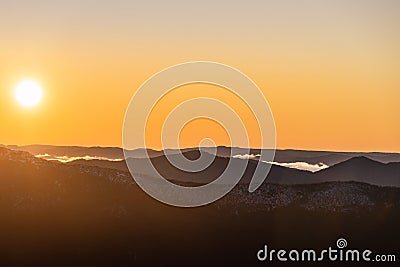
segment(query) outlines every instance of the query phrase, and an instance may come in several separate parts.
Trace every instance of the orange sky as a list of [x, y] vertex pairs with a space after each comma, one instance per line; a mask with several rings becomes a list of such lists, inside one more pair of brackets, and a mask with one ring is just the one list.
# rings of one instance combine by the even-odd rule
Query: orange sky
[[[250, 4], [227, 1], [176, 2], [135, 4], [131, 1], [118, 1], [114, 3], [70, 1], [59, 2], [51, 1], [10, 1], [0, 3], [0, 31], [2, 37], [0, 55], [0, 144], [40, 144], [99, 146], [121, 146], [122, 125], [126, 108], [135, 91], [147, 78], [166, 67], [187, 61], [200, 60], [216, 61], [239, 69], [251, 78], [262, 90], [270, 105], [275, 119], [278, 147], [320, 150], [371, 151], [400, 151], [400, 26], [400, 3], [396, 1], [286, 1], [256, 1]], [[182, 130], [181, 146], [196, 146], [201, 138], [212, 137], [219, 144], [228, 144], [226, 134], [217, 124], [204, 120], [196, 120]], [[250, 118], [241, 103], [207, 85], [194, 85], [186, 90], [176, 90], [172, 96], [167, 96], [159, 109], [166, 113], [177, 101], [200, 95], [217, 97], [230, 103], [245, 117]], [[12, 96], [16, 84], [23, 79], [34, 79], [44, 87], [44, 98], [39, 106], [29, 109], [21, 108]], [[160, 148], [159, 135], [155, 133], [148, 141], [151, 147]], [[162, 120], [161, 111], [154, 119], [156, 130]], [[249, 118], [249, 132], [254, 132], [254, 125]], [[257, 147], [257, 135], [253, 134], [252, 145]]]

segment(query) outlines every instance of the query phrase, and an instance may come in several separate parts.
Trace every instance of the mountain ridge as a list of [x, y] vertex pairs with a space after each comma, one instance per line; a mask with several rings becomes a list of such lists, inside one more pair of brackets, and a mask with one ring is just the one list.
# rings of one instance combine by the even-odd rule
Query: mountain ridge
[[[391, 186], [400, 187], [400, 163], [382, 163], [365, 156], [357, 156], [336, 164], [328, 168], [312, 173], [295, 169], [279, 166], [273, 164], [265, 182], [279, 184], [305, 184], [326, 182], [333, 181], [358, 181], [380, 186]], [[196, 173], [188, 173], [178, 170], [171, 165], [164, 154], [155, 156], [151, 160], [162, 175], [169, 180], [179, 183], [204, 184], [211, 182], [220, 176], [230, 160], [239, 162], [241, 159], [232, 159], [216, 156], [212, 165], [202, 172]], [[116, 162], [97, 160], [78, 160], [64, 164], [67, 166], [83, 166], [81, 168], [99, 168], [128, 173], [128, 169], [125, 160]], [[265, 167], [270, 163], [261, 163], [255, 159], [251, 159], [240, 182], [240, 184], [249, 184], [256, 167], [260, 164]], [[137, 167], [134, 174], [149, 175], [140, 166], [144, 166], [142, 162], [145, 159], [139, 158], [128, 158], [127, 160]], [[188, 158], [195, 159], [199, 156], [199, 150], [188, 150], [182, 154]], [[35, 162], [49, 162], [36, 158], [27, 152], [22, 152], [25, 158], [31, 156]], [[206, 157], [210, 158], [215, 156], [205, 151], [202, 151]], [[169, 157], [176, 158], [176, 154], [170, 154]], [[4, 151], [5, 148], [0, 148]], [[129, 177], [131, 175], [125, 174]]]
[[[296, 162], [306, 162], [312, 164], [317, 164], [322, 162], [330, 166], [356, 156], [367, 156], [372, 159], [385, 163], [392, 162], [400, 162], [400, 153], [386, 152], [348, 152], [326, 151], [307, 150], [285, 149], [277, 149], [275, 155], [275, 161], [283, 163]], [[70, 146], [34, 145], [21, 146], [9, 145], [0, 145], [6, 147], [16, 150], [21, 150], [29, 152], [35, 155], [40, 154], [48, 154], [54, 156], [67, 156], [74, 157], [93, 156], [106, 157], [114, 159], [120, 159], [124, 158], [124, 150], [119, 147], [104, 147], [96, 146], [92, 147]], [[193, 148], [173, 149], [158, 150], [141, 148], [130, 150], [125, 150], [127, 156], [140, 158], [147, 157], [147, 152], [150, 157], [160, 156], [167, 153], [170, 154], [200, 149], [193, 146]], [[252, 154], [256, 155], [260, 153], [260, 149], [246, 149], [237, 147], [216, 146], [218, 156], [229, 157], [233, 152], [233, 155], [240, 154], [245, 154], [247, 150]], [[216, 148], [203, 147], [201, 149], [208, 152]]]

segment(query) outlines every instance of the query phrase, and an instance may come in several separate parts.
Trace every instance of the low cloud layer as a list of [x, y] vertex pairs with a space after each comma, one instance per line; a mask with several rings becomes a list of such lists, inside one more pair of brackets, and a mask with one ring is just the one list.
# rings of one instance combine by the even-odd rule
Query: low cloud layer
[[[305, 162], [291, 162], [287, 163], [273, 162], [266, 162], [272, 164], [281, 166], [289, 168], [291, 168], [313, 172], [328, 168], [329, 166], [323, 163], [313, 164], [312, 164]], [[258, 154], [245, 154], [243, 155], [234, 155], [233, 158], [248, 159], [257, 159], [262, 155]]]
[[[35, 157], [51, 161], [56, 161], [64, 163], [67, 163], [78, 160], [101, 160], [117, 162], [122, 161], [125, 159], [120, 158], [114, 159], [116, 158], [112, 158], [93, 156], [76, 156], [72, 157], [68, 156], [55, 156], [47, 154], [39, 154], [34, 156]], [[272, 164], [290, 168], [314, 172], [330, 167], [323, 163], [316, 164], [312, 164], [305, 162], [291, 162], [287, 163], [273, 162], [267, 162]], [[258, 159], [260, 156], [260, 154], [245, 154], [243, 155], [234, 155], [233, 158], [246, 159]]]
[[234, 155], [233, 158], [246, 159], [255, 159], [261, 156], [260, 154], [245, 154], [243, 155]]
[[96, 157], [90, 156], [77, 157], [61, 156], [54, 156], [47, 154], [38, 154], [40, 155], [35, 155], [35, 157], [48, 160], [51, 161], [58, 161], [64, 163], [66, 163], [78, 160], [97, 160], [116, 161], [121, 161], [124, 159], [115, 159], [103, 157], [99, 157], [95, 156]]
[[305, 162], [300, 162], [286, 163], [272, 162], [272, 164], [273, 164], [285, 167], [297, 169], [302, 170], [310, 171], [311, 172], [315, 172], [324, 169], [328, 168], [329, 166], [323, 163], [313, 164], [312, 164]]

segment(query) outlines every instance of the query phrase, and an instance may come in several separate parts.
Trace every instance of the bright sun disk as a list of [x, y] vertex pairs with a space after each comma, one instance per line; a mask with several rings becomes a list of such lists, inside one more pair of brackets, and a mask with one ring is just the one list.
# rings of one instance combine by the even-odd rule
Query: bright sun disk
[[26, 80], [21, 82], [20, 82], [17, 86], [15, 90], [15, 96], [17, 101], [21, 106], [28, 107], [32, 107], [38, 105], [42, 98], [43, 92], [42, 93], [42, 88], [40, 84], [34, 81], [30, 80]]

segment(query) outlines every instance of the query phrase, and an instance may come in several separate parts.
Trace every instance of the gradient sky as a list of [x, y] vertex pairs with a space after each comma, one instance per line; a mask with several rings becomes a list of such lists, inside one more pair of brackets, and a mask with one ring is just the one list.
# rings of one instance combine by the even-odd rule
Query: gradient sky
[[[199, 60], [217, 61], [239, 69], [251, 78], [263, 91], [273, 112], [277, 129], [277, 144], [279, 148], [291, 148], [354, 151], [400, 151], [400, 1], [379, 0], [291, 1], [124, 1], [16, 1], [0, 1], [0, 120], [1, 124], [0, 143], [21, 145], [36, 143], [61, 145], [108, 146], [121, 146], [122, 127], [125, 110], [136, 89], [148, 78], [165, 67], [188, 61]], [[181, 141], [182, 146], [195, 146], [203, 136], [212, 135], [218, 144], [226, 144], [226, 135], [219, 126], [207, 121], [195, 121], [182, 132]], [[34, 79], [44, 87], [44, 99], [37, 108], [25, 109], [16, 104], [13, 94], [16, 84], [23, 79]], [[159, 135], [155, 134], [148, 142], [152, 147], [160, 148]], [[230, 96], [217, 92], [216, 97], [224, 99]], [[171, 100], [160, 108], [173, 107]], [[195, 89], [205, 95], [208, 89]], [[183, 98], [192, 95], [183, 91]], [[257, 139], [251, 145], [257, 146]]]

